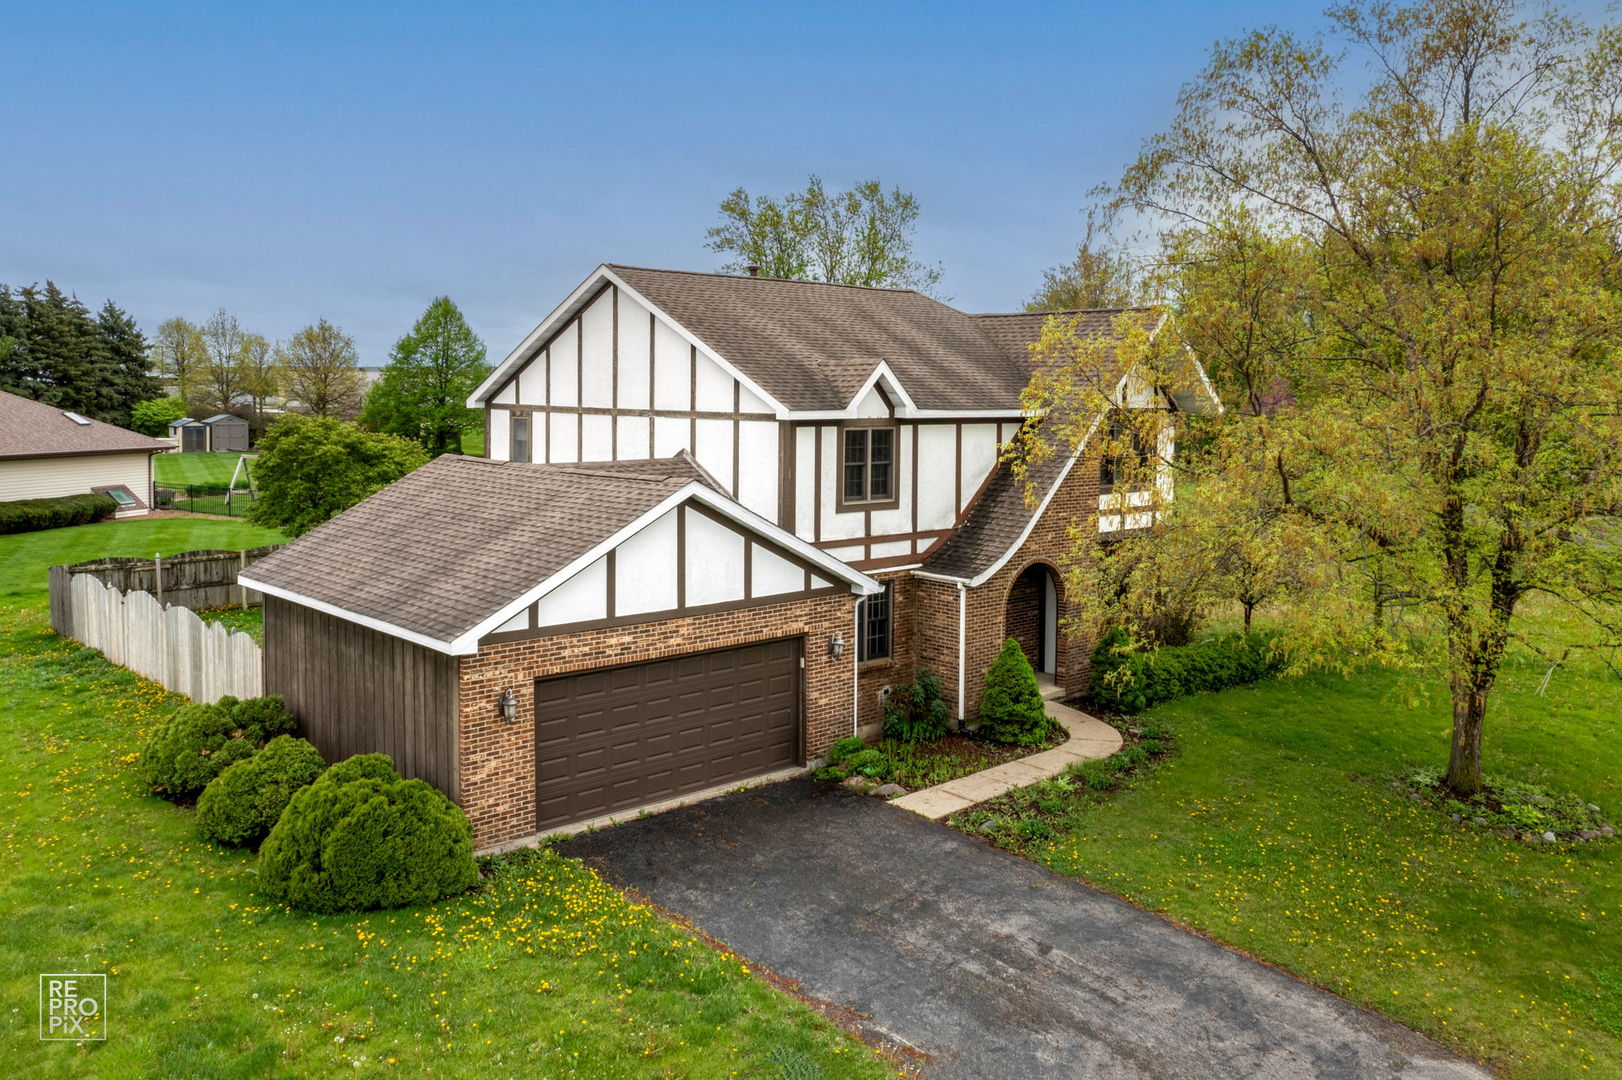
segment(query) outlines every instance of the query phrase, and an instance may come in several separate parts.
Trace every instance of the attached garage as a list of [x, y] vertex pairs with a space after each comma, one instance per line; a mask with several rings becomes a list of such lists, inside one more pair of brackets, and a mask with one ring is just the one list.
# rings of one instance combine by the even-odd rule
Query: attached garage
[[799, 765], [802, 700], [800, 681], [801, 642], [796, 638], [779, 640], [537, 680], [535, 691], [536, 799], [539, 831], [592, 819]]
[[[311, 740], [326, 753], [390, 752], [402, 774], [427, 778], [462, 803], [482, 850], [510, 847], [549, 833], [800, 768], [855, 729], [856, 600], [879, 590], [878, 583], [735, 503], [686, 455], [652, 461], [547, 465], [443, 457], [256, 564], [241, 582], [265, 593], [266, 692], [285, 694]], [[411, 693], [432, 670], [448, 672], [450, 692]], [[350, 663], [328, 662], [341, 646]]]

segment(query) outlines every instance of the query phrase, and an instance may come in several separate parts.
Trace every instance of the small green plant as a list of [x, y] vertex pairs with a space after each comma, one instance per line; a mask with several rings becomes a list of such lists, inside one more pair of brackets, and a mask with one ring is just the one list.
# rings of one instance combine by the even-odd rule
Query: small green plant
[[1040, 745], [1050, 733], [1053, 722], [1047, 715], [1035, 673], [1018, 642], [1009, 638], [987, 672], [980, 707], [980, 724], [977, 735], [992, 742], [1028, 746]]
[[283, 734], [269, 741], [263, 750], [222, 770], [205, 788], [197, 800], [197, 818], [200, 831], [207, 838], [224, 845], [258, 845], [270, 832], [296, 790], [314, 781], [326, 767], [318, 750], [307, 741]]
[[927, 669], [920, 669], [915, 682], [903, 685], [895, 689], [884, 709], [883, 733], [886, 738], [909, 744], [929, 741], [941, 738], [948, 733], [949, 710], [943, 699], [943, 689], [939, 678]]
[[335, 764], [314, 782], [296, 792], [260, 850], [260, 879], [269, 895], [298, 910], [327, 913], [378, 909], [425, 903], [465, 891], [477, 882], [478, 870], [472, 852], [472, 829], [460, 808], [421, 779], [401, 780], [386, 755], [360, 755]]
[[838, 765], [846, 759], [868, 748], [867, 742], [859, 737], [847, 737], [836, 741], [828, 750], [825, 757], [826, 765]]
[[882, 751], [872, 748], [867, 748], [853, 755], [842, 763], [848, 775], [859, 775], [871, 778], [882, 778], [891, 764]]

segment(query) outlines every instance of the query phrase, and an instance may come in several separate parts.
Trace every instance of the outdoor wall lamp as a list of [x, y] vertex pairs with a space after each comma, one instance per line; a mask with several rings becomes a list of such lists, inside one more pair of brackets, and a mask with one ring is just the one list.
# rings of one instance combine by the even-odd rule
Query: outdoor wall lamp
[[509, 724], [513, 723], [516, 719], [518, 702], [511, 688], [505, 688], [498, 698], [497, 705], [502, 719]]
[[828, 651], [830, 656], [835, 659], [841, 658], [845, 650], [845, 641], [841, 633], [836, 633], [829, 639], [828, 646]]

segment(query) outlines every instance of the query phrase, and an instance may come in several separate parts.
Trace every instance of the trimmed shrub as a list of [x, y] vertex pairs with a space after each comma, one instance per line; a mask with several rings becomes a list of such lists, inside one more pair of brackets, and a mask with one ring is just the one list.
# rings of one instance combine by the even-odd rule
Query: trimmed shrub
[[1128, 714], [1138, 713], [1160, 703], [1196, 693], [1216, 691], [1263, 680], [1277, 674], [1284, 664], [1272, 646], [1272, 638], [1263, 634], [1231, 635], [1183, 646], [1161, 648], [1151, 653], [1132, 653], [1128, 634], [1116, 627], [1102, 637], [1093, 651], [1091, 700], [1105, 709]]
[[423, 780], [401, 780], [384, 755], [362, 755], [334, 765], [311, 784], [296, 791], [260, 849], [260, 878], [270, 896], [296, 909], [323, 913], [369, 910], [425, 903], [468, 890], [477, 882], [478, 873], [472, 852], [472, 830], [462, 810]]
[[1039, 745], [1049, 734], [1053, 722], [1047, 715], [1034, 670], [1018, 642], [1009, 638], [987, 672], [980, 707], [979, 736], [994, 742], [1019, 745]]
[[100, 521], [114, 514], [118, 504], [109, 496], [104, 494], [83, 494], [49, 498], [31, 499], [0, 502], [0, 535], [87, 524]]
[[197, 820], [203, 836], [220, 844], [256, 846], [263, 841], [282, 814], [295, 791], [313, 782], [327, 767], [318, 750], [307, 741], [283, 734], [270, 740], [261, 751], [224, 769], [209, 783], [197, 800]]
[[835, 766], [855, 754], [859, 753], [868, 748], [866, 741], [858, 737], [847, 737], [836, 741], [825, 754], [825, 761], [828, 766]]
[[942, 697], [942, 683], [929, 669], [920, 669], [915, 682], [896, 688], [884, 709], [883, 734], [886, 738], [906, 743], [924, 742], [944, 737], [948, 730], [949, 711]]
[[139, 765], [141, 776], [153, 791], [175, 800], [195, 797], [228, 766], [250, 756], [269, 738], [293, 731], [295, 724], [278, 695], [241, 701], [228, 696], [211, 705], [190, 704], [179, 709], [149, 738]]

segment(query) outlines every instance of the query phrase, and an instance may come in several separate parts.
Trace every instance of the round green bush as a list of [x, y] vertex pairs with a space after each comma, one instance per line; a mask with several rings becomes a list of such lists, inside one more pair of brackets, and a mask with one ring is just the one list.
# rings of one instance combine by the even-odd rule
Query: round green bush
[[421, 780], [401, 780], [384, 755], [362, 755], [334, 765], [311, 784], [296, 791], [260, 849], [260, 878], [270, 896], [296, 909], [325, 913], [379, 909], [425, 903], [468, 890], [479, 876], [472, 852], [472, 830], [463, 812], [445, 796]]
[[228, 696], [211, 705], [193, 704], [178, 709], [148, 740], [139, 763], [140, 775], [153, 791], [174, 799], [194, 798], [226, 767], [249, 756], [269, 738], [292, 731], [295, 725], [280, 696], [241, 700]]
[[197, 802], [197, 822], [204, 837], [225, 845], [257, 845], [266, 837], [297, 790], [313, 782], [326, 768], [319, 751], [308, 741], [283, 734], [270, 740], [263, 750], [222, 770], [204, 789]]
[[1049, 733], [1053, 722], [1047, 715], [1035, 673], [1018, 642], [1009, 638], [987, 672], [980, 707], [980, 722], [976, 733], [992, 742], [1028, 746], [1040, 745]]

